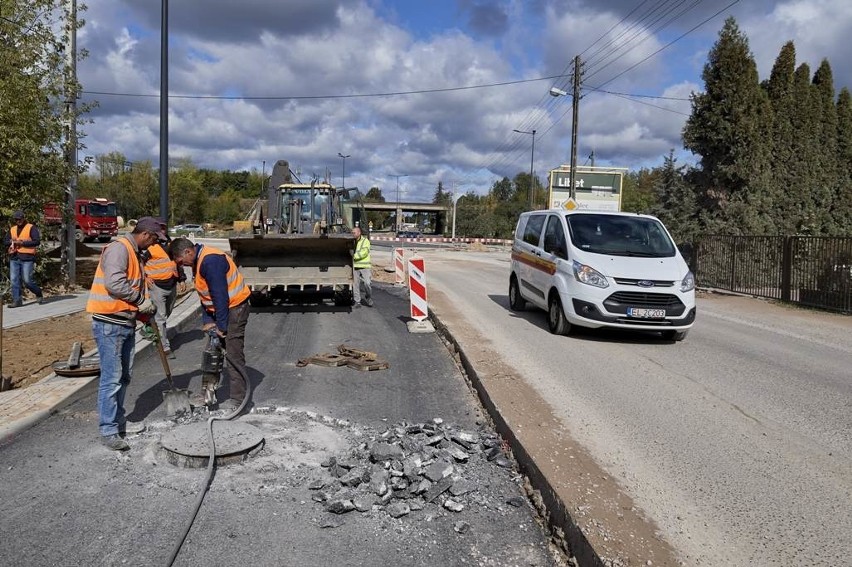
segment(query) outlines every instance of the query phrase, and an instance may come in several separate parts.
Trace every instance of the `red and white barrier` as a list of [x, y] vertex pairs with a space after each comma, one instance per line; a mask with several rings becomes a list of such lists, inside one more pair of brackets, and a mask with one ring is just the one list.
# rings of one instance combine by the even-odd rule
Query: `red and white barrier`
[[408, 260], [410, 299], [410, 314], [411, 318], [417, 321], [422, 321], [426, 319], [428, 314], [427, 291], [425, 273], [425, 263], [424, 259], [415, 257]]
[[393, 251], [393, 259], [395, 275], [395, 284], [403, 284], [405, 280], [405, 273], [404, 250], [403, 248], [395, 248]]

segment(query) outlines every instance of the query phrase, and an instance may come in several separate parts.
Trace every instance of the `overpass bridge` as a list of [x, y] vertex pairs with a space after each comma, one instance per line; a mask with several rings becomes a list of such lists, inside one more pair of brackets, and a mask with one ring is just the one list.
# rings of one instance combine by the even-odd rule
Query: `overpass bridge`
[[435, 226], [435, 234], [442, 234], [444, 229], [451, 206], [432, 203], [408, 202], [370, 202], [364, 201], [363, 205], [366, 212], [374, 211], [381, 212], [393, 212], [395, 220], [395, 230], [400, 231], [404, 214], [424, 213], [436, 215]]

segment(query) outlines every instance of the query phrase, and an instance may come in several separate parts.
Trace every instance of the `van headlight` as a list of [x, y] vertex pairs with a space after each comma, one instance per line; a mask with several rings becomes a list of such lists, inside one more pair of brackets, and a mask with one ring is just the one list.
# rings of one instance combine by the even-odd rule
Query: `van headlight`
[[695, 279], [693, 274], [690, 270], [683, 279], [681, 283], [680, 290], [682, 292], [686, 292], [694, 290], [695, 286]]
[[608, 287], [609, 285], [607, 278], [590, 266], [574, 261], [573, 264], [573, 269], [575, 277], [579, 282], [597, 287], [604, 288]]

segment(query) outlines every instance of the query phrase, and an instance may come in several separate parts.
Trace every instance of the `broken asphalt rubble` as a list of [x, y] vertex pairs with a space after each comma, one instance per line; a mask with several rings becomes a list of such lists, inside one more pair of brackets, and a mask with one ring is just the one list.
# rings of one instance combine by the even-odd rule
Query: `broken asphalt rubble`
[[[439, 417], [430, 422], [415, 424], [402, 423], [388, 427], [383, 433], [374, 435], [349, 454], [330, 457], [321, 463], [322, 477], [311, 482], [308, 487], [313, 493], [312, 499], [323, 504], [331, 515], [323, 520], [322, 527], [339, 527], [343, 522], [340, 515], [357, 510], [362, 513], [382, 510], [395, 519], [430, 507], [440, 507], [453, 512], [462, 512], [478, 489], [476, 482], [465, 478], [467, 470], [483, 463], [511, 469], [512, 463], [503, 451], [501, 439], [492, 432], [473, 433], [445, 425]], [[521, 506], [525, 500], [519, 495], [505, 500], [513, 507]], [[460, 534], [470, 529], [466, 522], [457, 522], [453, 528]]]
[[299, 359], [296, 364], [297, 367], [303, 367], [312, 364], [329, 367], [346, 366], [363, 371], [368, 371], [385, 369], [389, 369], [389, 364], [386, 360], [379, 359], [377, 354], [372, 352], [357, 349], [343, 345], [338, 345], [338, 353], [329, 353], [315, 354], [309, 357]]

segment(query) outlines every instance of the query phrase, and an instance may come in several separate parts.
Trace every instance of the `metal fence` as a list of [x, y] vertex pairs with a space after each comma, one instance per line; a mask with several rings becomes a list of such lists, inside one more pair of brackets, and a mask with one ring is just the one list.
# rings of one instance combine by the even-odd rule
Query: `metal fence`
[[852, 314], [852, 238], [789, 236], [706, 236], [698, 242], [690, 263], [700, 286], [716, 288]]

